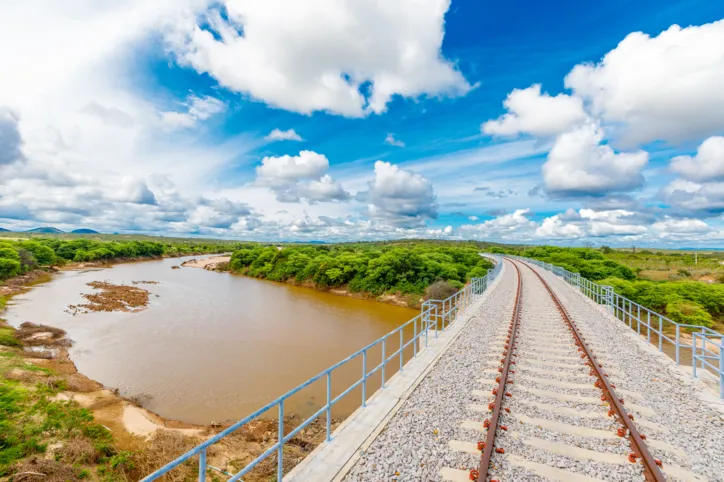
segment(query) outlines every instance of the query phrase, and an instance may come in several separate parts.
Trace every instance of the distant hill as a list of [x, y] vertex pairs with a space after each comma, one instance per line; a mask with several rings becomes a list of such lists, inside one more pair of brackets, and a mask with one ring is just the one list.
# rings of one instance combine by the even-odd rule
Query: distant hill
[[4, 228], [0, 228], [0, 232], [10, 232], [10, 230]]
[[36, 228], [28, 230], [25, 232], [32, 233], [54, 234], [61, 234], [65, 232], [63, 231], [53, 227], [38, 227], [40, 228]]
[[70, 233], [75, 234], [100, 234], [96, 231], [91, 229], [84, 228], [80, 228], [82, 229], [77, 229], [70, 232]]

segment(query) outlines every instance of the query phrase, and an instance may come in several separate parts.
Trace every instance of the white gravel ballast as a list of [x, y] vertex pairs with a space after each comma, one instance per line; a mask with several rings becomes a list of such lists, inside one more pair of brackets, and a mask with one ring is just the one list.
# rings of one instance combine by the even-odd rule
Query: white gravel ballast
[[[609, 405], [601, 401], [601, 390], [595, 387], [596, 380], [577, 349], [573, 337], [542, 282], [531, 270], [519, 263], [523, 283], [515, 363], [511, 368], [494, 445], [499, 451], [492, 454], [488, 480], [527, 481], [559, 480], [580, 482], [644, 480], [642, 463], [629, 461], [632, 450], [628, 439], [616, 433], [623, 426], [608, 414]], [[483, 422], [490, 417], [496, 383], [516, 295], [517, 273], [508, 260], [504, 271], [482, 307], [344, 477], [344, 481], [470, 481], [470, 471], [479, 467], [482, 444], [488, 434]], [[553, 289], [625, 404], [653, 457], [659, 460], [667, 481], [724, 481], [724, 414], [702, 398], [703, 385], [686, 379], [670, 360], [652, 350], [628, 327], [554, 275], [535, 267]]]

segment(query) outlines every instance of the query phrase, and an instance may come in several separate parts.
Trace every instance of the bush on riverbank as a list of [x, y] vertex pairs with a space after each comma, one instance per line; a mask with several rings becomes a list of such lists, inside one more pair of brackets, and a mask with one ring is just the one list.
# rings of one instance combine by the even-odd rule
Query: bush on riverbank
[[84, 238], [68, 239], [50, 238], [34, 238], [30, 240], [5, 240], [0, 238], [0, 281], [24, 274], [39, 267], [59, 266], [69, 262], [87, 262], [155, 258], [163, 256], [178, 256], [186, 254], [218, 253], [232, 250], [237, 245], [228, 243], [195, 242], [188, 240], [167, 242], [131, 240], [132, 241], [96, 240]]
[[471, 278], [482, 276], [492, 267], [492, 263], [479, 255], [479, 248], [471, 244], [456, 245], [419, 242], [400, 243], [359, 243], [355, 244], [286, 246], [282, 248], [255, 244], [246, 244], [234, 252], [229, 263], [231, 271], [276, 281], [293, 281], [297, 283], [310, 283], [322, 289], [345, 287], [351, 292], [367, 293], [376, 296], [386, 293], [411, 294], [422, 295], [431, 284], [437, 281], [445, 281], [459, 288]]

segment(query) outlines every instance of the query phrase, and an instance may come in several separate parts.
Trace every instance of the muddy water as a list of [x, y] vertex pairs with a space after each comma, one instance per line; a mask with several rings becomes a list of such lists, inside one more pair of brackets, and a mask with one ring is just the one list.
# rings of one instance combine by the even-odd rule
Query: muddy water
[[[239, 419], [415, 316], [417, 311], [385, 304], [339, 296], [299, 287], [191, 268], [170, 269], [184, 258], [118, 265], [103, 270], [62, 272], [53, 280], [12, 299], [5, 316], [15, 326], [26, 320], [64, 328], [75, 343], [70, 353], [80, 372], [110, 387], [118, 387], [124, 396], [149, 395], [151, 400], [144, 405], [164, 417], [192, 423], [205, 423]], [[150, 291], [150, 306], [139, 313], [92, 313], [73, 315], [65, 312], [66, 306], [84, 301], [80, 294], [92, 291], [85, 283], [104, 280], [129, 284], [133, 281], [156, 281], [160, 284], [138, 286]], [[312, 413], [326, 402], [326, 379], [304, 390], [286, 405], [286, 412]], [[361, 377], [361, 357], [333, 374], [333, 396]], [[357, 390], [342, 400], [333, 415], [345, 416], [359, 406], [361, 392]], [[379, 348], [370, 353], [369, 369], [378, 364], [382, 353]], [[388, 355], [400, 346], [397, 338], [386, 347]], [[387, 369], [387, 377], [394, 373], [394, 363]], [[372, 379], [368, 393], [380, 380]], [[407, 343], [412, 333], [411, 328], [404, 336]]]

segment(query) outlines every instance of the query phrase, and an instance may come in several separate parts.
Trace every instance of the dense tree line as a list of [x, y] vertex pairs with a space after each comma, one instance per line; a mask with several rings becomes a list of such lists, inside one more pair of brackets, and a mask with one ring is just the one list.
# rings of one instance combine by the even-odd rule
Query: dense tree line
[[[639, 279], [634, 270], [610, 258], [616, 256], [615, 251], [603, 246], [601, 249], [581, 248], [568, 248], [548, 246], [530, 248], [494, 247], [489, 251], [504, 254], [517, 254], [559, 266], [600, 284], [612, 286], [616, 293], [657, 312], [664, 314], [673, 320], [680, 323], [711, 327], [716, 319], [724, 318], [724, 286], [720, 284], [709, 284], [696, 281], [652, 281]], [[651, 251], [643, 251], [639, 253], [653, 255]], [[681, 257], [679, 253], [674, 253], [675, 257]]]
[[35, 238], [28, 240], [8, 240], [0, 239], [0, 280], [6, 279], [23, 274], [39, 267], [59, 266], [69, 262], [106, 261], [125, 259], [138, 259], [159, 257], [165, 255], [174, 255], [231, 251], [234, 246], [227, 243], [196, 243], [192, 241], [163, 243], [155, 241], [108, 241], [83, 238], [69, 240], [56, 238]]
[[311, 283], [320, 288], [340, 287], [345, 286], [350, 292], [362, 292], [377, 296], [384, 293], [423, 294], [428, 287], [437, 281], [444, 281], [459, 289], [471, 278], [484, 276], [493, 264], [481, 257], [479, 248], [472, 244], [439, 244], [419, 241], [400, 243], [364, 243], [331, 245], [267, 246], [256, 244], [244, 244], [232, 254], [229, 267], [232, 271], [275, 281], [292, 281], [298, 283]]

